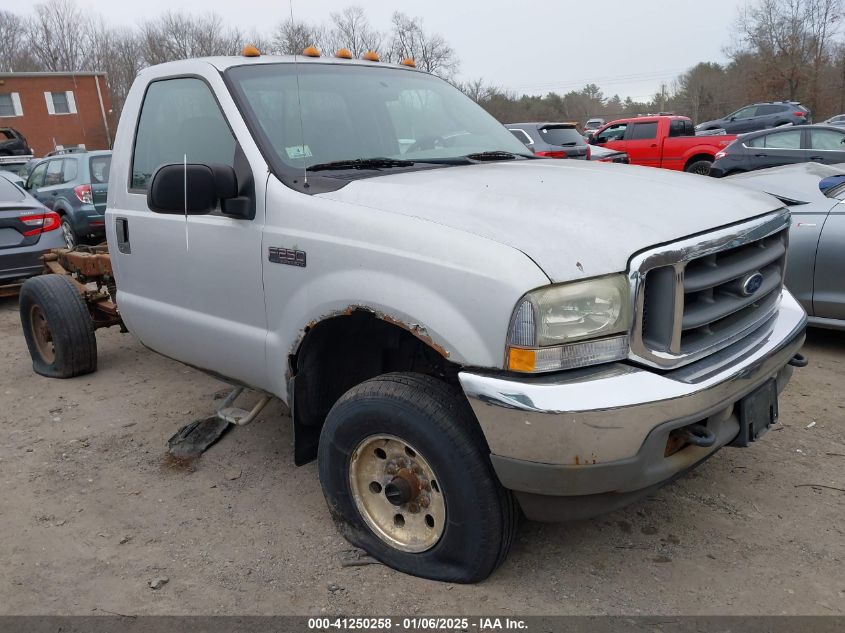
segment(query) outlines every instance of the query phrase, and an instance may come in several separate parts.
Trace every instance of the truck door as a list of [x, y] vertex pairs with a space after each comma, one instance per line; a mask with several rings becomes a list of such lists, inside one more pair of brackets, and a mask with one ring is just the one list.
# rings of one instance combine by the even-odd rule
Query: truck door
[[[218, 373], [251, 386], [262, 386], [266, 373], [264, 348], [266, 329], [262, 276], [261, 239], [264, 217], [263, 198], [255, 201], [256, 215], [254, 220], [234, 219], [218, 212], [191, 216], [155, 213], [148, 208], [146, 196], [151, 177], [162, 164], [213, 163], [234, 166], [239, 176], [252, 177], [252, 171], [208, 81], [194, 76], [151, 80], [142, 98], [131, 94], [123, 113], [141, 110], [136, 122], [124, 122], [135, 130], [133, 139], [119, 137], [112, 159], [107, 220], [110, 253], [115, 266], [119, 308], [130, 330], [149, 348], [198, 368], [212, 368]], [[225, 92], [221, 79], [213, 77], [207, 80], [219, 82], [218, 94]]]
[[[661, 167], [661, 149], [658, 137], [658, 121], [646, 121], [629, 124], [623, 144], [624, 148], [619, 148], [628, 153], [631, 163], [644, 166]], [[617, 144], [613, 144], [615, 150]]]
[[[627, 151], [627, 143], [625, 139], [626, 132], [628, 125], [627, 121], [609, 125], [599, 131], [593, 138], [591, 143], [620, 151]], [[634, 163], [633, 158], [630, 162]]]
[[814, 316], [840, 320], [845, 318], [845, 201], [840, 201], [830, 212], [824, 224], [818, 246], [815, 270], [813, 300]]

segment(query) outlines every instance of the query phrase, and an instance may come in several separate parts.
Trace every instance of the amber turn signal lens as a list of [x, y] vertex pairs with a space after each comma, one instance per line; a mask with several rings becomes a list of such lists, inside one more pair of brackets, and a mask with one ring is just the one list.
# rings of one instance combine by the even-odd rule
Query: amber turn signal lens
[[362, 59], [373, 62], [379, 62], [380, 58], [378, 54], [374, 51], [370, 50], [363, 54]]
[[410, 67], [415, 68], [417, 67], [416, 63], [413, 59], [409, 58], [405, 58], [399, 64], [403, 65]]
[[261, 54], [257, 47], [251, 44], [246, 44], [241, 52], [242, 56], [249, 57], [259, 57]]
[[321, 55], [319, 50], [314, 46], [307, 46], [303, 51], [302, 55], [309, 57], [320, 57]]
[[536, 366], [536, 351], [528, 349], [510, 348], [508, 354], [508, 369], [512, 371], [533, 372]]
[[348, 59], [352, 59], [353, 57], [351, 51], [345, 48], [340, 48], [336, 53], [336, 57], [339, 58]]

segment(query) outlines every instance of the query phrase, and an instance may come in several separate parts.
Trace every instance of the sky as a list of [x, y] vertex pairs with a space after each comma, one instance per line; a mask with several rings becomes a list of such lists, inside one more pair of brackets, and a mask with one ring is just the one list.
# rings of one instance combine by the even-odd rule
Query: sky
[[[662, 82], [668, 83], [699, 61], [725, 62], [724, 48], [730, 43], [732, 27], [743, 0], [719, 0], [703, 4], [698, 0], [604, 0], [596, 3], [580, 0], [427, 0], [417, 3], [382, 0], [292, 0], [295, 19], [316, 22], [328, 20], [330, 13], [351, 5], [363, 6], [375, 28], [387, 31], [392, 12], [398, 10], [422, 18], [426, 30], [443, 35], [456, 51], [461, 62], [458, 79], [480, 79], [517, 93], [542, 94], [552, 91], [564, 93], [595, 82], [607, 96], [618, 95], [644, 101], [658, 91]], [[76, 1], [83, 9], [97, 11], [114, 24], [129, 25], [174, 8], [193, 13], [216, 12], [245, 31], [269, 32], [272, 26], [290, 15], [288, 0], [80, 0]], [[1, 7], [22, 15], [32, 11], [33, 0], [1, 0]]]

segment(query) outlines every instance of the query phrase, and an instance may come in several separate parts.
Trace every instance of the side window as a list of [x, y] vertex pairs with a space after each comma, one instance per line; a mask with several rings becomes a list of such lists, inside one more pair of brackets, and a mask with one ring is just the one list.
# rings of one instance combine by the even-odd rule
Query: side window
[[684, 135], [684, 121], [680, 120], [672, 120], [670, 123], [669, 137], [678, 137]]
[[48, 162], [45, 177], [44, 186], [53, 186], [62, 184], [62, 168], [63, 160], [53, 160]]
[[845, 134], [833, 130], [819, 129], [812, 129], [810, 132], [810, 148], [818, 150], [841, 151], [845, 151]]
[[516, 138], [526, 145], [533, 145], [533, 141], [524, 130], [516, 128], [509, 130]]
[[156, 81], [149, 85], [143, 102], [136, 135], [132, 166], [131, 189], [146, 190], [153, 173], [161, 166], [167, 164], [182, 164], [186, 157], [188, 163], [216, 163], [234, 166], [236, 142], [210, 89], [202, 80], [193, 78], [180, 78]]
[[657, 135], [657, 129], [658, 125], [657, 122], [648, 122], [644, 123], [634, 123], [632, 129], [629, 140], [639, 140], [656, 139]]
[[30, 189], [34, 188], [38, 188], [43, 186], [44, 178], [47, 166], [47, 163], [41, 163], [35, 167], [30, 177], [28, 182], [28, 186]]
[[755, 106], [751, 106], [742, 109], [734, 113], [731, 117], [738, 119], [745, 119], [753, 117], [756, 115], [757, 107]]
[[623, 139], [627, 128], [627, 123], [619, 123], [621, 124], [616, 124], [609, 127], [600, 133], [597, 137], [597, 142], [602, 143], [613, 141], [618, 141]]
[[63, 183], [67, 183], [72, 181], [76, 179], [78, 172], [77, 165], [77, 161], [74, 159], [65, 159], [63, 167], [62, 180]]
[[758, 106], [756, 112], [756, 116], [770, 115], [778, 113], [784, 110], [784, 106], [774, 105], [764, 105], [762, 106]]
[[754, 144], [753, 147], [762, 147], [776, 149], [787, 149], [796, 150], [801, 149], [801, 130], [791, 130], [789, 131], [776, 133], [767, 135], [761, 138], [755, 139], [755, 141], [762, 141], [762, 144]]

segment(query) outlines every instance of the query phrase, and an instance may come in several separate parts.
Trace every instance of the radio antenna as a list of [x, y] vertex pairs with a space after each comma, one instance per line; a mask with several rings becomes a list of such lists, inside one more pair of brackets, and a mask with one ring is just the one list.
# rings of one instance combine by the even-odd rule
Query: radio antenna
[[[297, 91], [297, 99], [299, 111], [299, 118], [301, 137], [301, 151], [303, 158], [306, 158], [306, 149], [302, 111], [302, 106], [300, 84], [300, 78], [298, 66], [298, 53], [294, 48], [294, 61]], [[296, 31], [295, 27], [293, 7], [293, 0], [289, 0], [290, 20], [291, 31], [295, 38]], [[307, 189], [309, 187], [307, 179], [307, 167], [303, 166], [303, 186]]]

